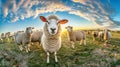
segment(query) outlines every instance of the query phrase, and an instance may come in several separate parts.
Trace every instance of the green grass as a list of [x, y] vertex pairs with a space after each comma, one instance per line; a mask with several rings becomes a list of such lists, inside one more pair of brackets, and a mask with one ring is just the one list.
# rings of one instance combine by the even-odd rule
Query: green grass
[[[41, 46], [37, 43], [36, 43], [32, 45], [31, 46], [31, 51], [28, 53], [27, 53], [24, 51], [21, 52], [18, 47], [16, 43], [9, 41], [11, 42], [8, 42], [0, 43], [0, 51], [4, 50], [4, 49], [8, 51], [8, 55], [11, 56], [15, 57], [20, 54], [23, 58], [18, 57], [17, 60], [18, 58], [17, 62], [19, 63], [26, 62], [26, 65], [28, 65], [28, 67], [115, 67], [119, 65], [120, 67], [120, 34], [115, 32], [112, 33], [113, 36], [109, 42], [110, 46], [108, 47], [104, 46], [102, 42], [98, 40], [94, 42], [92, 41], [92, 37], [89, 35], [87, 35], [87, 44], [86, 46], [82, 45], [79, 45], [79, 42], [76, 42], [75, 45], [75, 49], [71, 48], [70, 42], [68, 40], [66, 32], [62, 34], [62, 45], [61, 49], [57, 52], [58, 60], [60, 62], [56, 63], [55, 64], [54, 58], [54, 54], [50, 54], [50, 62], [48, 65], [46, 62], [46, 54], [42, 48], [42, 46]], [[9, 63], [8, 66], [11, 67], [17, 63], [14, 60], [8, 61], [5, 60], [1, 54], [0, 55], [0, 67], [7, 67], [7, 65], [8, 64], [4, 64], [7, 63]], [[12, 53], [9, 52], [12, 51]], [[6, 62], [4, 63], [3, 62], [3, 61]], [[27, 56], [29, 57], [26, 57]]]

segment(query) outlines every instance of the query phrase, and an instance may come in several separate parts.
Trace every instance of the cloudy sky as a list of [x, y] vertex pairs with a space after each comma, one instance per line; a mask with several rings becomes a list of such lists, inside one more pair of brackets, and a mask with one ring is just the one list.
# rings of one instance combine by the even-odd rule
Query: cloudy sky
[[3, 32], [13, 31], [14, 32], [18, 30], [23, 30], [27, 27], [32, 26], [36, 28], [36, 29], [40, 29], [42, 28], [44, 23], [39, 19], [39, 15], [40, 17], [41, 15], [46, 17], [52, 14], [56, 14], [60, 19], [67, 19], [70, 21], [65, 25], [63, 27], [70, 25], [76, 27], [89, 29], [92, 28], [107, 28], [115, 30], [120, 30], [120, 0], [0, 0], [0, 33]]

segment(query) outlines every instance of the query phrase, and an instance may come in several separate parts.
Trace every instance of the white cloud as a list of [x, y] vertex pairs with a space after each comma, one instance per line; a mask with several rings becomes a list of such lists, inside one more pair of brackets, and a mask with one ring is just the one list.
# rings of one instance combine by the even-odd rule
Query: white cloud
[[13, 5], [12, 11], [15, 12], [20, 8], [24, 1], [25, 0], [20, 0], [18, 3], [18, 5], [15, 0], [11, 1], [11, 2]]
[[88, 0], [71, 0], [74, 2], [78, 2], [82, 4], [86, 4], [86, 2], [90, 1]]
[[15, 22], [19, 20], [19, 18], [17, 17], [15, 17], [11, 19], [11, 22]]
[[[6, 3], [6, 7], [3, 8], [4, 12], [4, 17], [6, 18], [8, 14], [12, 15], [13, 16], [9, 16], [11, 17], [11, 21], [15, 22], [16, 21], [20, 19], [23, 20], [26, 18], [34, 17], [35, 19], [39, 14], [54, 12], [55, 13], [57, 11], [70, 11], [71, 9], [71, 8], [58, 1], [54, 1], [54, 0], [53, 1], [49, 1], [45, 0], [44, 1], [34, 0], [25, 0], [27, 1], [22, 0], [18, 1], [18, 2], [17, 4], [16, 0], [12, 0], [14, 1], [10, 1]], [[12, 9], [9, 8], [10, 5], [12, 5]], [[33, 10], [32, 8], [34, 5], [35, 9]], [[16, 17], [17, 15], [17, 18], [12, 17], [15, 16]], [[12, 14], [13, 12], [13, 15]]]
[[[70, 11], [71, 9], [71, 8], [66, 6], [61, 3], [53, 3], [49, 2], [46, 6], [39, 8], [41, 9], [37, 9], [33, 12], [35, 13], [34, 18], [35, 18], [40, 14], [51, 12], [62, 11], [60, 12], [65, 11]], [[49, 6], [48, 7], [48, 5], [49, 5]]]
[[4, 17], [7, 17], [8, 13], [8, 8], [6, 7], [5, 6], [3, 10], [4, 13]]
[[[112, 7], [108, 4], [102, 4], [100, 0], [71, 0], [75, 3], [81, 3], [78, 5], [83, 7], [81, 8], [82, 7], [77, 7], [75, 8], [80, 8], [75, 10], [76, 11], [71, 11], [68, 13], [73, 14], [74, 14], [84, 18], [85, 19], [89, 21], [91, 21], [96, 24], [102, 26], [111, 26], [115, 25], [114, 21], [110, 19], [110, 14], [111, 16], [113, 12], [114, 12], [114, 10], [115, 9], [110, 8]], [[113, 10], [112, 12], [109, 10]], [[80, 5], [81, 4], [83, 5]]]
[[[78, 15], [78, 16], [82, 17], [87, 20], [93, 22], [93, 23], [101, 26], [101, 25], [106, 26], [110, 26], [115, 24], [113, 20], [109, 17], [113, 14], [111, 13], [114, 13], [114, 9], [111, 8], [109, 4], [102, 4], [100, 0], [72, 0], [72, 3], [75, 5], [69, 6], [68, 4], [68, 6], [61, 1], [51, 0], [52, 1], [45, 0], [41, 1], [43, 0], [21, 0], [17, 2], [15, 1], [17, 0], [13, 0], [11, 1], [9, 0], [5, 5], [4, 7], [3, 5], [3, 11], [5, 19], [8, 15], [8, 14], [13, 16], [11, 16], [11, 21], [14, 22], [15, 22], [20, 19], [23, 20], [26, 18], [30, 18], [31, 17], [35, 18], [39, 16], [39, 14], [49, 13], [53, 12], [54, 13], [58, 11], [63, 12], [63, 11], [67, 11], [70, 14]], [[9, 8], [12, 3], [12, 9]], [[34, 9], [31, 7], [35, 7]]]

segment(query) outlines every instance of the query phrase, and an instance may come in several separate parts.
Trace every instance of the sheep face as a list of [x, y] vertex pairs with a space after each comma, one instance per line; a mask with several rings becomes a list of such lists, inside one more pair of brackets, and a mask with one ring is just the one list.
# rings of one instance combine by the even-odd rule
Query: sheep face
[[3, 32], [1, 35], [2, 38], [6, 36], [5, 35]]
[[29, 35], [31, 35], [33, 32], [34, 27], [27, 27], [26, 29], [26, 33]]
[[[60, 24], [63, 24], [68, 22], [69, 21], [65, 19], [63, 20], [59, 20], [55, 18], [48, 19], [44, 18], [46, 17], [40, 16], [40, 18], [42, 21], [47, 23], [47, 29], [49, 33], [49, 34], [54, 35], [58, 32], [58, 28]], [[52, 17], [54, 17], [53, 14]], [[55, 15], [55, 17], [56, 17], [56, 16]]]
[[55, 35], [56, 34], [58, 30], [58, 25], [60, 24], [57, 23], [58, 21], [54, 19], [50, 19], [52, 20], [48, 20], [47, 25], [48, 32], [52, 35]]
[[104, 32], [108, 32], [109, 30], [108, 29], [104, 29]]
[[73, 28], [72, 26], [69, 26], [65, 28], [68, 30], [66, 31], [70, 32], [74, 29]]

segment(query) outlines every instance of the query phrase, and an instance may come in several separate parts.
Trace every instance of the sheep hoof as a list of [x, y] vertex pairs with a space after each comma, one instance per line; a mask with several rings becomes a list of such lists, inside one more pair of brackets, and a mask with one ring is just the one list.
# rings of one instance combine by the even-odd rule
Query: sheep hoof
[[73, 50], [75, 47], [73, 44], [72, 46]]
[[56, 58], [55, 62], [58, 63], [58, 60]]
[[54, 62], [57, 64], [58, 64], [58, 62]]
[[30, 48], [28, 48], [28, 51], [30, 51]]
[[48, 64], [51, 62], [47, 61], [47, 65]]
[[30, 51], [26, 50], [27, 53]]

